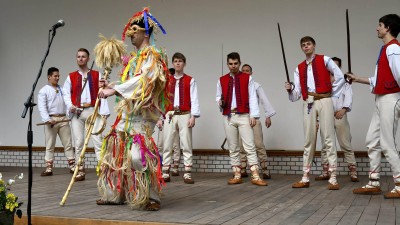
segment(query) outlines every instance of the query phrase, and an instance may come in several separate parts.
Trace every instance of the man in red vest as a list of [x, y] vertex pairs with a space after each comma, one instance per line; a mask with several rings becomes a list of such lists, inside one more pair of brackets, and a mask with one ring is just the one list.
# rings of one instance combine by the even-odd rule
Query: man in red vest
[[[75, 158], [78, 162], [84, 143], [86, 130], [85, 127], [85, 122], [89, 116], [94, 113], [94, 108], [98, 93], [100, 76], [98, 71], [92, 70], [89, 69], [87, 64], [90, 59], [88, 50], [84, 48], [79, 48], [76, 55], [77, 64], [79, 68], [77, 71], [70, 73], [65, 82], [63, 88], [65, 93], [64, 100], [71, 115], [72, 133], [75, 145]], [[99, 135], [92, 135], [92, 138], [97, 160], [100, 160], [100, 153], [102, 142], [102, 137], [100, 133]], [[106, 117], [110, 114], [108, 104], [106, 99], [101, 99], [101, 102], [99, 114]], [[81, 181], [85, 180], [85, 174], [84, 161], [79, 167], [79, 171], [74, 181]], [[73, 173], [73, 169], [69, 172]]]
[[400, 114], [400, 44], [396, 39], [400, 31], [400, 17], [395, 14], [388, 14], [379, 19], [379, 23], [377, 29], [378, 38], [382, 39], [384, 44], [380, 52], [375, 71], [375, 75], [369, 78], [365, 77], [360, 77], [353, 74], [347, 74], [352, 81], [369, 85], [375, 97], [375, 102], [376, 106], [366, 138], [366, 144], [370, 161], [369, 181], [367, 185], [353, 190], [355, 194], [381, 194], [379, 178], [380, 180], [380, 174], [381, 154], [383, 154], [390, 165], [393, 173], [395, 188], [384, 195], [385, 198], [400, 198], [400, 159], [396, 147], [396, 140], [395, 140], [398, 122]]
[[242, 140], [244, 149], [247, 153], [247, 157], [252, 175], [251, 182], [256, 185], [263, 186], [267, 186], [267, 182], [261, 179], [259, 175], [259, 169], [257, 155], [255, 147], [253, 130], [252, 129], [256, 124], [256, 119], [260, 117], [256, 91], [254, 82], [249, 74], [243, 73], [239, 70], [241, 62], [240, 60], [240, 56], [237, 52], [233, 52], [227, 55], [227, 64], [230, 71], [231, 72], [219, 78], [217, 85], [216, 100], [219, 105], [223, 115], [223, 120], [225, 132], [229, 146], [229, 150], [232, 168], [235, 176], [227, 181], [229, 185], [238, 184], [242, 183], [241, 172], [240, 151], [239, 138]]
[[[317, 130], [317, 116], [319, 119], [319, 126], [321, 130], [322, 144], [326, 148], [329, 165], [330, 176], [328, 190], [339, 190], [339, 185], [336, 179], [337, 158], [334, 125], [334, 111], [331, 96], [337, 98], [341, 94], [342, 88], [345, 82], [343, 78], [343, 74], [338, 66], [327, 56], [315, 54], [315, 40], [311, 37], [307, 36], [300, 39], [301, 50], [305, 53], [306, 60], [299, 64], [294, 73], [294, 89], [290, 83], [286, 82], [285, 87], [289, 94], [289, 100], [293, 102], [302, 98], [304, 102], [303, 105], [303, 111], [305, 139], [303, 159], [303, 176], [301, 180], [292, 185], [293, 188], [308, 188], [310, 184], [309, 177], [311, 166], [315, 151], [315, 145]], [[333, 74], [335, 79], [332, 85], [330, 74]]]
[[[194, 184], [191, 174], [192, 164], [192, 129], [195, 125], [196, 118], [200, 117], [200, 111], [197, 90], [197, 85], [194, 79], [190, 76], [184, 73], [184, 68], [186, 64], [186, 57], [181, 53], [177, 52], [172, 56], [172, 61], [175, 72], [171, 78], [168, 92], [169, 94], [170, 103], [167, 107], [166, 112], [166, 121], [164, 122], [163, 145], [163, 178], [165, 182], [170, 182], [170, 169], [172, 161], [172, 152], [174, 143], [177, 135], [179, 136], [184, 159], [185, 172], [183, 178], [185, 183], [190, 184]], [[157, 125], [159, 127], [163, 124], [159, 121]]]

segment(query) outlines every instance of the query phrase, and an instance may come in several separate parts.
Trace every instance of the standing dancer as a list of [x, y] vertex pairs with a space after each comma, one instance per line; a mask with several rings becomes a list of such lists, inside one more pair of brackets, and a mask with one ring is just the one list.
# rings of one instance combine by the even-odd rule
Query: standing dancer
[[172, 160], [172, 152], [176, 136], [179, 136], [183, 154], [185, 170], [183, 177], [184, 182], [188, 184], [194, 184], [194, 181], [191, 175], [193, 157], [192, 146], [192, 129], [195, 125], [196, 118], [200, 117], [200, 110], [199, 106], [196, 81], [190, 76], [184, 73], [184, 68], [186, 64], [186, 57], [181, 53], [178, 52], [173, 55], [172, 60], [175, 72], [171, 78], [168, 92], [170, 101], [170, 104], [167, 105], [166, 114], [167, 121], [164, 124], [164, 136], [163, 169], [163, 175], [164, 181], [169, 182], [170, 180], [170, 171]]
[[[352, 99], [353, 95], [351, 83], [345, 83], [342, 93], [339, 98], [332, 98], [334, 109], [334, 116], [335, 118], [334, 123], [336, 136], [341, 149], [344, 153], [344, 158], [348, 165], [348, 168], [350, 172], [350, 180], [353, 182], [358, 182], [356, 162], [353, 149], [351, 144], [351, 140], [350, 125], [347, 117], [347, 113], [351, 111], [352, 107]], [[323, 171], [321, 175], [315, 178], [315, 180], [329, 180], [330, 177], [329, 172], [329, 164], [327, 156], [325, 146], [321, 150], [321, 163], [323, 167]], [[341, 68], [341, 59], [333, 56], [332, 60]], [[331, 73], [332, 82], [334, 82], [333, 76]]]
[[[306, 57], [306, 60], [299, 64], [294, 73], [294, 90], [289, 82], [285, 82], [285, 88], [289, 94], [289, 100], [293, 102], [299, 100], [302, 96], [303, 102], [303, 121], [305, 137], [303, 160], [303, 176], [301, 180], [292, 185], [293, 188], [308, 188], [310, 184], [309, 177], [311, 166], [315, 151], [315, 145], [317, 130], [317, 116], [319, 119], [319, 124], [321, 132], [323, 146], [326, 147], [329, 164], [329, 170], [331, 174], [328, 187], [329, 190], [338, 190], [340, 187], [336, 179], [337, 156], [336, 151], [334, 124], [334, 114], [331, 96], [335, 97], [339, 97], [342, 87], [345, 82], [343, 78], [343, 74], [338, 66], [327, 56], [315, 54], [315, 41], [312, 37], [306, 36], [300, 39], [300, 46]], [[335, 82], [331, 83], [330, 73], [334, 74]]]
[[237, 52], [233, 52], [227, 55], [227, 65], [230, 71], [231, 72], [223, 76], [218, 80], [217, 85], [216, 99], [217, 103], [222, 110], [223, 117], [223, 121], [225, 132], [229, 146], [229, 152], [232, 169], [234, 173], [234, 177], [228, 180], [229, 185], [239, 184], [242, 183], [239, 138], [242, 139], [244, 148], [246, 152], [252, 176], [251, 182], [255, 185], [263, 186], [267, 186], [267, 183], [259, 177], [259, 169], [257, 155], [255, 148], [253, 131], [252, 128], [256, 123], [256, 119], [259, 118], [259, 111], [256, 92], [254, 82], [249, 74], [243, 73], [239, 70], [241, 62], [240, 60], [240, 56]]
[[123, 41], [125, 36], [130, 37], [132, 45], [136, 47], [137, 52], [132, 53], [124, 63], [125, 67], [122, 72], [120, 81], [109, 85], [99, 93], [99, 97], [104, 98], [114, 95], [118, 95], [117, 118], [109, 134], [105, 137], [101, 154], [101, 161], [99, 167], [99, 173], [98, 187], [101, 198], [97, 201], [97, 205], [116, 204], [122, 204], [126, 202], [133, 208], [141, 208], [151, 211], [160, 210], [160, 194], [163, 183], [161, 165], [161, 158], [154, 140], [151, 136], [156, 122], [162, 111], [160, 107], [166, 97], [164, 91], [167, 81], [167, 69], [165, 53], [151, 44], [153, 29], [160, 28], [165, 35], [164, 30], [161, 25], [150, 13], [148, 7], [143, 10], [136, 13], [126, 24], [123, 34]]
[[380, 17], [377, 32], [378, 38], [382, 39], [384, 44], [381, 49], [375, 69], [375, 76], [368, 78], [352, 74], [346, 74], [352, 81], [369, 85], [375, 97], [375, 109], [366, 138], [366, 144], [370, 161], [369, 181], [367, 185], [353, 190], [354, 194], [377, 194], [381, 193], [380, 185], [379, 178], [380, 180], [381, 157], [382, 153], [391, 166], [395, 187], [384, 195], [385, 198], [400, 198], [400, 160], [395, 139], [400, 112], [400, 106], [399, 102], [400, 98], [400, 44], [396, 39], [400, 31], [400, 17], [395, 14], [390, 14]]
[[[256, 124], [253, 128], [254, 138], [255, 145], [258, 159], [260, 163], [261, 168], [261, 172], [264, 179], [271, 179], [271, 175], [267, 169], [267, 156], [265, 146], [263, 140], [263, 136], [261, 120], [257, 119]], [[268, 129], [272, 123], [270, 118], [276, 114], [275, 108], [273, 108], [266, 95], [262, 86], [258, 83], [254, 81], [256, 92], [258, 105], [262, 103], [264, 109], [265, 115], [265, 125]], [[240, 147], [241, 169], [241, 177], [247, 177], [248, 175], [246, 171], [247, 163], [247, 157], [242, 144], [240, 140]], [[253, 74], [251, 66], [247, 64], [243, 64], [241, 72], [251, 75]]]
[[[65, 82], [63, 87], [64, 95], [64, 100], [67, 107], [72, 116], [71, 122], [73, 139], [75, 144], [75, 159], [78, 161], [84, 145], [85, 135], [85, 130], [87, 130], [85, 123], [89, 116], [93, 114], [99, 88], [99, 84], [100, 76], [98, 71], [92, 70], [88, 68], [89, 52], [86, 48], [79, 48], [76, 55], [77, 64], [79, 68], [77, 71], [70, 73]], [[102, 140], [101, 134], [96, 135], [91, 135], [97, 160], [99, 160]], [[100, 108], [100, 115], [107, 118], [110, 113], [107, 100], [103, 99], [102, 98]], [[79, 167], [78, 175], [75, 177], [75, 181], [81, 181], [85, 180], [85, 171], [84, 160]], [[75, 171], [71, 170], [72, 174]]]
[[46, 170], [41, 173], [41, 176], [49, 176], [53, 175], [54, 151], [57, 135], [59, 136], [64, 147], [64, 152], [71, 170], [75, 163], [74, 151], [72, 147], [71, 130], [68, 120], [66, 113], [67, 112], [63, 97], [63, 92], [61, 88], [58, 84], [60, 76], [58, 68], [50, 67], [48, 70], [48, 85], [44, 86], [39, 92], [38, 97], [38, 108], [43, 122], [49, 123], [44, 126], [46, 142], [46, 152], [45, 154]]

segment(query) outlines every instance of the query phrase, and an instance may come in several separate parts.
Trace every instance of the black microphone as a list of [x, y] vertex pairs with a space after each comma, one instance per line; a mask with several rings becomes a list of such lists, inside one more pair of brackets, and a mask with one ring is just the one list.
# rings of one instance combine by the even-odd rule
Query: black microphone
[[65, 25], [65, 22], [63, 20], [59, 20], [57, 23], [52, 26], [51, 30], [56, 30], [56, 29]]

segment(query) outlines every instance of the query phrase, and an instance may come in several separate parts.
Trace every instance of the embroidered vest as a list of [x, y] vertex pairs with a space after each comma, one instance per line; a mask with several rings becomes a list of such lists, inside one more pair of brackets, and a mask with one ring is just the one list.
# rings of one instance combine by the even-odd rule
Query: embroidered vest
[[[71, 82], [71, 100], [73, 105], [80, 108], [81, 104], [82, 82], [82, 75], [77, 71], [76, 71], [69, 74]], [[89, 86], [90, 90], [91, 101], [91, 105], [94, 106], [97, 98], [99, 87], [99, 72], [94, 70], [92, 70], [88, 73], [87, 80], [87, 84], [85, 85]]]
[[[236, 98], [237, 110], [238, 113], [250, 113], [249, 100], [249, 93], [248, 87], [249, 83], [250, 75], [245, 73], [240, 72], [233, 77], [231, 77], [229, 73], [225, 75], [220, 78], [220, 82], [222, 90], [222, 96], [225, 103], [223, 110], [223, 115], [229, 115], [231, 111], [231, 107], [232, 99], [234, 97]], [[235, 96], [231, 96], [233, 92], [233, 84], [235, 87]]]
[[[186, 74], [184, 74], [179, 80], [179, 109], [182, 111], [190, 111], [191, 109], [191, 104], [190, 87], [190, 83], [192, 79], [192, 77]], [[169, 90], [169, 99], [170, 104], [168, 104], [166, 112], [167, 111], [173, 111], [174, 109], [174, 102], [176, 83], [177, 79], [173, 76], [170, 77]]]
[[[332, 85], [330, 77], [330, 73], [325, 66], [324, 57], [323, 55], [315, 55], [315, 56], [312, 62], [312, 67], [316, 92], [317, 93], [324, 93], [331, 92], [332, 90]], [[306, 100], [308, 96], [307, 75], [307, 64], [305, 59], [303, 62], [298, 65], [298, 68], [301, 88], [303, 100]]]
[[390, 68], [388, 60], [386, 53], [387, 47], [392, 44], [396, 44], [400, 46], [400, 43], [395, 39], [394, 39], [382, 47], [377, 63], [377, 72], [376, 85], [374, 89], [374, 94], [387, 94], [400, 92], [400, 88]]

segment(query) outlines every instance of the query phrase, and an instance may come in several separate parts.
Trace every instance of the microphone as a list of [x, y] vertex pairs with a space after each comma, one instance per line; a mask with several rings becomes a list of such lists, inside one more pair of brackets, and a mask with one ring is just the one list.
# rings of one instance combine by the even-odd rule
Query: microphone
[[52, 26], [51, 30], [55, 31], [56, 29], [65, 25], [65, 23], [62, 19], [60, 20], [55, 24]]

